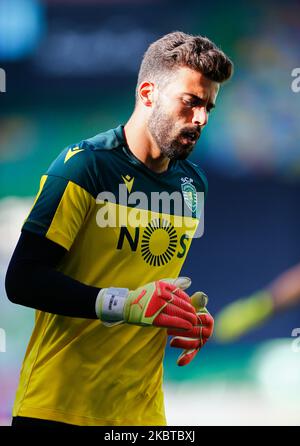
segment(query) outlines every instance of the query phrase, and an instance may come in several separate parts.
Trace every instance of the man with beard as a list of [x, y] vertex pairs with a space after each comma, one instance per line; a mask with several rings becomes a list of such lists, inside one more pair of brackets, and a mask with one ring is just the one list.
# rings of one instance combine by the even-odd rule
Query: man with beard
[[[200, 218], [198, 194], [206, 193], [207, 185], [205, 175], [197, 166], [187, 160], [208, 120], [209, 113], [215, 104], [220, 84], [231, 77], [233, 63], [207, 38], [175, 32], [166, 35], [152, 44], [145, 53], [140, 69], [136, 91], [136, 106], [127, 124], [97, 135], [66, 148], [52, 164], [41, 180], [40, 188], [33, 207], [23, 226], [21, 236], [10, 263], [6, 278], [6, 289], [10, 301], [37, 309], [35, 325], [23, 364], [13, 412], [13, 426], [60, 425], [165, 425], [165, 418], [162, 386], [162, 362], [168, 334], [172, 335], [171, 346], [183, 349], [177, 365], [186, 365], [191, 361], [213, 332], [213, 320], [205, 307], [207, 301], [204, 293], [197, 292], [191, 297], [184, 291], [191, 283], [190, 279], [178, 277]], [[151, 207], [153, 192], [169, 197], [176, 192], [176, 201], [168, 210]], [[137, 193], [146, 199], [132, 200]]]

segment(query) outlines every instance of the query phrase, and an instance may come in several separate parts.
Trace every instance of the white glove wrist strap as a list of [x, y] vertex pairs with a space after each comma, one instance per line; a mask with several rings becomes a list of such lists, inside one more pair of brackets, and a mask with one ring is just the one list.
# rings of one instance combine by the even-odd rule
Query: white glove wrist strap
[[[100, 306], [101, 310], [101, 315], [98, 315], [102, 321], [114, 322], [123, 321], [123, 314], [125, 302], [128, 295], [129, 290], [126, 288], [116, 288], [112, 287], [104, 290], [101, 290], [97, 298], [101, 300]], [[99, 307], [96, 301], [96, 308]]]

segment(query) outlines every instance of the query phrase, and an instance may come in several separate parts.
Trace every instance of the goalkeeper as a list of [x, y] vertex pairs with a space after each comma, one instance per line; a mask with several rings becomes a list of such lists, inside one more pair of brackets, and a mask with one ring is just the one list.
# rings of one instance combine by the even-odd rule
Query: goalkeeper
[[[233, 64], [224, 53], [207, 38], [176, 32], [167, 35], [152, 44], [145, 53], [138, 77], [135, 108], [127, 123], [70, 146], [61, 153], [41, 179], [40, 188], [33, 207], [23, 226], [20, 238], [10, 263], [6, 277], [7, 295], [12, 302], [36, 309], [35, 324], [22, 367], [13, 412], [13, 426], [66, 425], [162, 425], [166, 423], [162, 388], [163, 378], [163, 359], [168, 334], [172, 335], [171, 346], [183, 350], [178, 359], [178, 365], [184, 366], [192, 360], [211, 335], [214, 321], [206, 308], [206, 296], [199, 292], [190, 297], [185, 291], [192, 282], [186, 278], [178, 278], [202, 215], [198, 197], [207, 193], [207, 180], [201, 169], [186, 159], [193, 150], [215, 104], [221, 83], [230, 78]], [[167, 207], [161, 202], [152, 206], [152, 193], [167, 198]], [[168, 201], [175, 191], [176, 203]]]
[[215, 331], [215, 335], [218, 340], [222, 342], [228, 342], [236, 340], [251, 330], [267, 321], [274, 314], [278, 312], [300, 303], [300, 263], [283, 273], [264, 289], [260, 290], [249, 296], [235, 301], [220, 311], [216, 317]]

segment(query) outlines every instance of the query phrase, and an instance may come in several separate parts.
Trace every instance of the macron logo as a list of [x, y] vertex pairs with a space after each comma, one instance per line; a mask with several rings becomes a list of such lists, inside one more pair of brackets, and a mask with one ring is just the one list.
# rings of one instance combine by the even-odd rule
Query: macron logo
[[134, 180], [134, 177], [132, 177], [129, 175], [123, 176], [122, 174], [122, 178], [124, 182], [129, 193], [131, 192]]
[[80, 152], [84, 150], [85, 149], [81, 149], [77, 146], [73, 148], [71, 148], [69, 149], [65, 157], [64, 162], [65, 163], [72, 157]]

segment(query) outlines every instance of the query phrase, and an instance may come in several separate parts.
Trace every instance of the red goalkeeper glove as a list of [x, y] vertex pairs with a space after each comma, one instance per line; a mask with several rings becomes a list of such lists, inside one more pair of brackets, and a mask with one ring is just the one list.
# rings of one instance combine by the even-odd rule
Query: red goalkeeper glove
[[105, 288], [101, 289], [96, 301], [96, 313], [105, 325], [111, 326], [126, 322], [125, 323], [144, 326], [154, 326], [166, 328], [171, 328], [179, 330], [181, 334], [191, 329], [197, 322], [197, 318], [194, 306], [192, 304], [189, 296], [183, 291], [190, 286], [191, 282], [190, 278], [180, 277], [176, 279], [165, 279], [152, 282], [131, 291], [125, 288]]
[[191, 298], [193, 306], [196, 308], [198, 321], [196, 325], [191, 329], [183, 333], [177, 330], [171, 329], [168, 330], [168, 335], [173, 336], [170, 342], [170, 346], [172, 347], [184, 349], [183, 353], [177, 358], [177, 363], [180, 367], [190, 363], [212, 334], [213, 333], [214, 319], [207, 310], [206, 306], [208, 299], [206, 295], [201, 292], [196, 292]]

